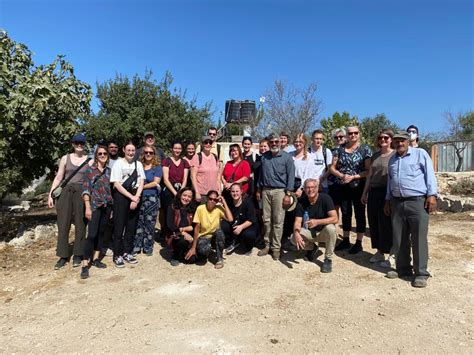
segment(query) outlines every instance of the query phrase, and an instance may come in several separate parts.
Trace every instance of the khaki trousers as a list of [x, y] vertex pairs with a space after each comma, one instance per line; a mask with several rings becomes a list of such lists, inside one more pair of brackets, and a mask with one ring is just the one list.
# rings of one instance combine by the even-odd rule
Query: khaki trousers
[[270, 247], [271, 250], [279, 251], [281, 247], [281, 240], [283, 232], [283, 227], [285, 212], [282, 206], [283, 199], [285, 195], [284, 189], [268, 189], [264, 188], [262, 193], [263, 213], [263, 220], [265, 229], [264, 238], [265, 244]]
[[[305, 244], [304, 250], [313, 250], [316, 243], [323, 242], [325, 243], [325, 259], [331, 260], [334, 253], [334, 250], [337, 237], [336, 229], [334, 224], [328, 224], [319, 232], [313, 232], [307, 229], [303, 228], [301, 229], [300, 234], [304, 240]], [[295, 239], [292, 233], [290, 240], [292, 244], [296, 245]]]

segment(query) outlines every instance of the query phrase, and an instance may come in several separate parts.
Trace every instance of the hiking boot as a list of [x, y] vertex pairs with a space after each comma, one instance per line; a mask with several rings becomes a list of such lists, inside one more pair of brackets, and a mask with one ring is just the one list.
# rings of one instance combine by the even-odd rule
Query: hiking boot
[[386, 278], [391, 279], [407, 277], [410, 277], [414, 275], [410, 272], [398, 272], [394, 270], [390, 270], [385, 276]]
[[232, 242], [231, 245], [230, 245], [225, 249], [224, 250], [224, 254], [227, 255], [231, 254], [239, 245], [238, 243]]
[[130, 264], [137, 264], [138, 262], [138, 260], [131, 254], [125, 254], [123, 258], [125, 262], [129, 263]]
[[153, 250], [144, 250], [144, 254], [147, 256], [152, 256], [153, 254]]
[[379, 251], [377, 251], [369, 260], [370, 263], [375, 263], [380, 262], [385, 260], [385, 255]]
[[317, 259], [317, 255], [319, 248], [315, 244], [313, 249], [306, 252], [306, 258], [309, 260], [307, 261], [313, 262]]
[[91, 264], [93, 266], [100, 269], [104, 269], [108, 266], [106, 264], [102, 262], [98, 259], [94, 260]]
[[321, 267], [321, 273], [328, 273], [332, 272], [332, 261], [333, 260], [325, 258], [323, 263]]
[[125, 264], [122, 256], [117, 256], [119, 257], [115, 258], [114, 263], [117, 268], [121, 268], [125, 267]]
[[423, 276], [416, 276], [412, 282], [411, 285], [414, 287], [419, 288], [423, 288], [427, 286], [427, 277]]
[[269, 251], [270, 250], [268, 246], [265, 246], [264, 248], [260, 250], [257, 254], [259, 256], [264, 256], [268, 255]]
[[78, 256], [73, 256], [73, 261], [72, 265], [74, 269], [75, 268], [78, 267], [82, 265], [82, 257]]
[[89, 276], [89, 271], [88, 267], [82, 267], [80, 275], [81, 280], [82, 279], [87, 279]]
[[362, 242], [358, 240], [357, 240], [355, 244], [349, 249], [349, 254], [356, 254], [362, 251], [363, 250], [362, 246]]
[[68, 262], [67, 258], [60, 258], [57, 262], [54, 267], [55, 270], [58, 270], [66, 266]]
[[272, 253], [272, 259], [276, 261], [280, 259], [280, 255], [281, 255], [279, 250], [273, 250]]
[[335, 251], [340, 251], [345, 249], [349, 249], [351, 246], [351, 244], [349, 238], [343, 238], [341, 242], [335, 247]]
[[170, 263], [171, 265], [171, 266], [175, 267], [179, 265], [180, 263], [180, 261], [176, 259], [171, 259]]

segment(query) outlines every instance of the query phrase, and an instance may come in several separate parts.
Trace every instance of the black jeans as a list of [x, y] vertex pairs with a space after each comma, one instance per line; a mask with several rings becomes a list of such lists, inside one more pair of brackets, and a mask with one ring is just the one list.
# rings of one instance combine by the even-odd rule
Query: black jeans
[[113, 207], [114, 229], [113, 233], [114, 249], [114, 258], [127, 254], [132, 253], [134, 237], [136, 232], [136, 228], [140, 207], [139, 205], [135, 210], [130, 210], [130, 200], [119, 192], [114, 190], [113, 195], [114, 204]]
[[356, 233], [365, 233], [366, 229], [365, 206], [361, 201], [363, 191], [365, 184], [365, 180], [361, 180], [357, 187], [351, 187], [347, 184], [341, 185], [341, 211], [342, 217], [343, 231], [351, 231], [352, 225], [352, 205], [354, 208], [356, 223]]
[[391, 249], [393, 241], [392, 232], [392, 222], [390, 216], [385, 215], [383, 208], [385, 203], [386, 187], [380, 188], [371, 188], [369, 191], [367, 208], [367, 212], [370, 231], [371, 244], [372, 248], [377, 249], [383, 253], [389, 253]]
[[88, 235], [85, 241], [84, 246], [84, 251], [83, 260], [90, 260], [93, 256], [93, 251], [99, 251], [102, 249], [102, 245], [105, 229], [109, 219], [111, 210], [111, 206], [107, 205], [98, 208], [92, 212], [92, 217], [88, 224]]
[[178, 260], [184, 263], [185, 259], [184, 257], [189, 250], [191, 248], [192, 242], [187, 241], [182, 235], [180, 235], [172, 239], [173, 254], [172, 259]]
[[260, 228], [258, 223], [253, 224], [249, 227], [243, 230], [240, 235], [234, 235], [232, 225], [230, 222], [224, 220], [221, 223], [222, 232], [223, 230], [225, 237], [225, 246], [229, 246], [233, 242], [242, 243], [247, 251], [251, 250], [254, 247], [262, 247], [262, 243], [264, 245], [263, 239], [260, 235]]
[[214, 247], [216, 251], [217, 261], [223, 261], [223, 252], [225, 240], [224, 233], [219, 229], [213, 233], [211, 238], [203, 237], [199, 237], [197, 242], [196, 251], [196, 255], [197, 259], [203, 259], [208, 258], [212, 247]]

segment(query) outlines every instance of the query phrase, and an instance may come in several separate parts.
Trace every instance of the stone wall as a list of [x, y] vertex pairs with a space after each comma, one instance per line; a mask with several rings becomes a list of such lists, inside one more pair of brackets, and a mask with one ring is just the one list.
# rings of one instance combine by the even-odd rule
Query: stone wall
[[441, 172], [436, 174], [438, 185], [439, 200], [438, 201], [438, 211], [460, 212], [474, 210], [474, 196], [468, 196], [452, 195], [449, 187], [453, 185], [465, 178], [473, 180], [474, 178], [474, 171], [470, 172]]

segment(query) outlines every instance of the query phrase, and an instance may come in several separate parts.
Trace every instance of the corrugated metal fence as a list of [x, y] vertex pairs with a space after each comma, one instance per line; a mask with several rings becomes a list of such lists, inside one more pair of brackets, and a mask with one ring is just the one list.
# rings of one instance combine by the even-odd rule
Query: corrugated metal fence
[[474, 141], [461, 141], [459, 142], [441, 142], [435, 143], [432, 147], [432, 152], [431, 156], [434, 164], [434, 170], [440, 172], [455, 172], [458, 164], [458, 158], [454, 147], [460, 148], [465, 147], [462, 153], [463, 155], [463, 162], [460, 171], [470, 171], [474, 170], [474, 156], [473, 152], [474, 148]]

